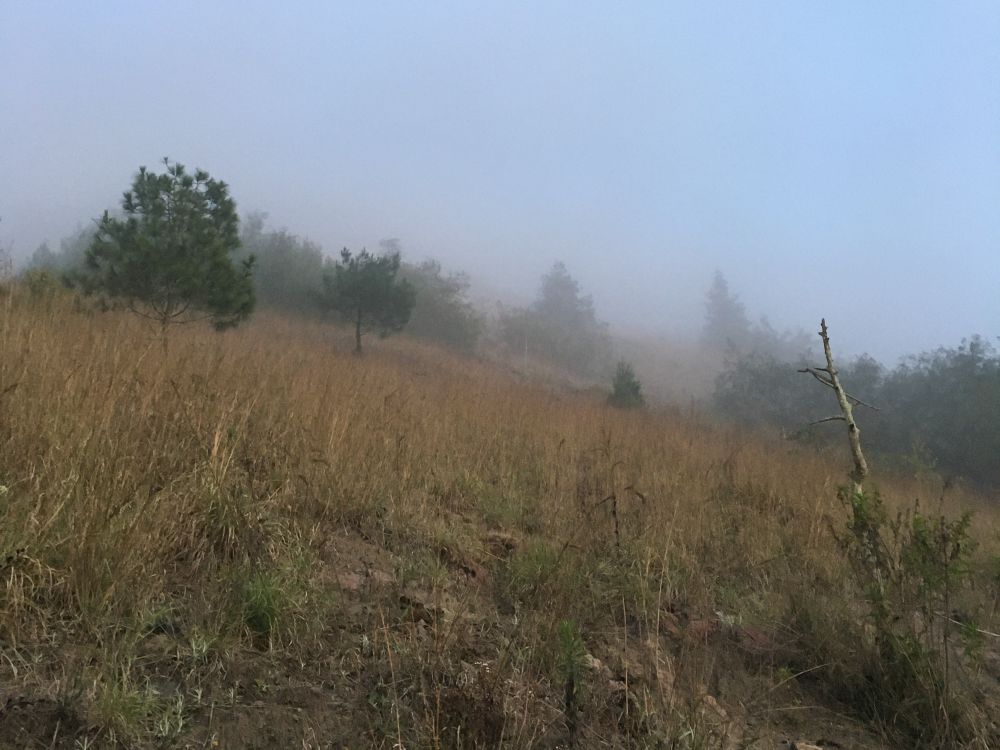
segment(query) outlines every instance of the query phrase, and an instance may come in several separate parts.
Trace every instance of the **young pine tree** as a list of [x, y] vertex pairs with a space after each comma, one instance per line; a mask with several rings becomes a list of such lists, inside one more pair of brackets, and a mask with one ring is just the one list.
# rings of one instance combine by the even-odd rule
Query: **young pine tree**
[[612, 385], [613, 390], [608, 399], [609, 404], [618, 408], [638, 408], [645, 405], [645, 400], [641, 391], [641, 384], [635, 374], [632, 365], [622, 360], [618, 364]]
[[416, 299], [415, 289], [408, 281], [396, 279], [401, 264], [398, 252], [376, 257], [364, 250], [355, 255], [345, 248], [342, 252], [340, 261], [332, 264], [324, 271], [321, 304], [324, 309], [337, 312], [355, 327], [355, 353], [362, 354], [362, 336], [373, 330], [383, 337], [402, 329], [408, 321]]
[[123, 194], [121, 219], [105, 212], [85, 256], [90, 286], [125, 301], [131, 311], [160, 323], [165, 347], [168, 325], [204, 319], [221, 329], [238, 324], [252, 312], [255, 298], [251, 275], [253, 258], [237, 264], [230, 257], [239, 248], [238, 217], [226, 184], [199, 170], [189, 175], [183, 166], [164, 159], [165, 173], [156, 174], [141, 166], [130, 190]]

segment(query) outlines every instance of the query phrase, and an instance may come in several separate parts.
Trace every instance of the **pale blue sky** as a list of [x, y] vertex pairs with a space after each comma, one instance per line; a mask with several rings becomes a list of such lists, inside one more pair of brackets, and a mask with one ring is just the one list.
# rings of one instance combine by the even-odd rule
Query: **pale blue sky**
[[615, 325], [667, 332], [700, 324], [702, 296], [715, 267], [723, 268], [751, 311], [812, 330], [825, 314], [842, 346], [890, 357], [974, 334], [1000, 334], [1000, 2], [890, 2], [572, 2], [338, 3], [170, 2], [43, 3], [2, 0], [0, 12], [0, 242], [22, 256], [115, 205], [139, 164], [152, 165], [164, 155], [228, 181], [241, 210], [265, 209], [274, 223], [321, 242], [329, 252], [397, 236], [413, 257], [431, 255], [471, 273], [497, 292], [530, 294], [553, 260], [562, 258]]

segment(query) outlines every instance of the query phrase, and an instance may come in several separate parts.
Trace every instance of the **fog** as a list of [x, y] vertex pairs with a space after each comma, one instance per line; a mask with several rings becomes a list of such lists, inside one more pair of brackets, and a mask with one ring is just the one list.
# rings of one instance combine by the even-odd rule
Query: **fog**
[[137, 168], [168, 157], [227, 181], [242, 212], [265, 211], [269, 222], [320, 244], [329, 254], [398, 237], [408, 258], [432, 257], [470, 274], [477, 297], [517, 303], [534, 296], [540, 276], [561, 259], [614, 330], [640, 336], [695, 336], [703, 320], [705, 291], [720, 268], [753, 318], [765, 314], [776, 327], [814, 328], [825, 315], [843, 352], [869, 352], [882, 360], [959, 341], [970, 334], [996, 335], [1000, 318], [1000, 5], [993, 2], [911, 3], [641, 3], [295, 3], [49, 3], [6, 0], [0, 9], [0, 244], [23, 262], [43, 240], [52, 244], [117, 204]]

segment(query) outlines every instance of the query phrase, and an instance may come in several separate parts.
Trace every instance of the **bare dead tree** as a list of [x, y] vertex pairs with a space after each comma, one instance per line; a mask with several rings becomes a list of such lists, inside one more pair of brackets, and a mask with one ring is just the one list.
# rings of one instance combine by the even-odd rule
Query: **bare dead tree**
[[846, 423], [854, 467], [850, 475], [853, 493], [860, 494], [863, 490], [863, 483], [869, 471], [868, 465], [861, 446], [860, 432], [853, 415], [853, 406], [864, 406], [877, 411], [877, 407], [867, 403], [846, 392], [841, 383], [834, 363], [826, 321], [822, 318], [820, 334], [822, 340], [826, 362], [826, 367], [813, 368], [809, 366], [799, 370], [800, 373], [808, 373], [821, 383], [835, 391], [840, 409], [840, 414], [819, 420], [810, 424], [818, 424], [835, 421], [842, 421]]

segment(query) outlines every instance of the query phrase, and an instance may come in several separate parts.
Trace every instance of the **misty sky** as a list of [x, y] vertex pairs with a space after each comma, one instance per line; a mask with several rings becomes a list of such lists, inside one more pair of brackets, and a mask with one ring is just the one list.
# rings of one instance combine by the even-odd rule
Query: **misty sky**
[[562, 259], [595, 299], [602, 316], [622, 328], [669, 332], [701, 324], [703, 294], [716, 267], [723, 269], [751, 312], [813, 331], [821, 314], [829, 318], [836, 345], [885, 357], [957, 341], [970, 333], [1000, 334], [1000, 2], [813, 1], [593, 3], [587, 2], [271, 2], [1, 2], [0, 10], [0, 244], [22, 258], [47, 238], [51, 244], [118, 202], [137, 167], [167, 156], [229, 182], [241, 211], [265, 210], [271, 223], [320, 242], [329, 253], [397, 236], [410, 257], [433, 256], [470, 273], [496, 295], [530, 295], [553, 260]]

